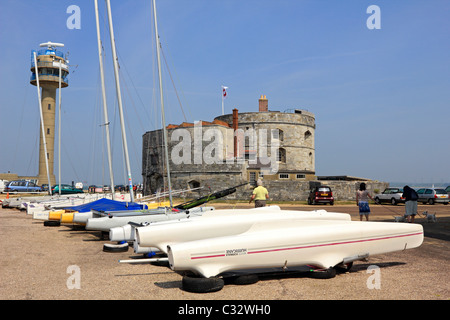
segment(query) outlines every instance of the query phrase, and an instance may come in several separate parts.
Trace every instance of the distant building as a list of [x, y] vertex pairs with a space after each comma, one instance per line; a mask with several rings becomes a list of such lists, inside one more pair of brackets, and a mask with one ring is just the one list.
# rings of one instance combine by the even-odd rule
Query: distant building
[[[55, 121], [56, 107], [57, 109], [56, 96], [56, 91], [59, 87], [60, 79], [62, 88], [68, 87], [68, 65], [63, 53], [55, 48], [64, 45], [50, 42], [39, 45], [47, 48], [36, 51], [32, 51], [30, 72], [31, 70], [30, 84], [36, 86], [39, 79], [39, 85], [42, 89], [41, 94], [42, 116], [43, 116], [44, 130], [40, 126], [39, 171], [37, 179], [39, 185], [48, 184], [46, 157], [48, 162], [48, 168], [51, 185], [55, 185], [54, 166]], [[38, 76], [36, 78], [36, 68], [34, 58], [34, 53], [36, 53]], [[45, 153], [44, 142], [42, 131], [45, 135], [46, 149]]]
[[[315, 116], [310, 112], [298, 109], [290, 112], [269, 111], [267, 96], [260, 96], [258, 112], [239, 113], [235, 108], [232, 114], [218, 116], [211, 122], [203, 121], [168, 126], [168, 148], [172, 190], [195, 189], [201, 194], [220, 190], [244, 183], [249, 182], [249, 186], [242, 188], [227, 198], [247, 199], [256, 181], [260, 178], [269, 190], [271, 198], [275, 200], [305, 200], [312, 185], [325, 184], [325, 181], [318, 181], [315, 172]], [[164, 157], [163, 130], [147, 131], [143, 136], [142, 168], [143, 174], [144, 194], [152, 194], [165, 189], [167, 178]], [[352, 193], [356, 190], [352, 181]]]

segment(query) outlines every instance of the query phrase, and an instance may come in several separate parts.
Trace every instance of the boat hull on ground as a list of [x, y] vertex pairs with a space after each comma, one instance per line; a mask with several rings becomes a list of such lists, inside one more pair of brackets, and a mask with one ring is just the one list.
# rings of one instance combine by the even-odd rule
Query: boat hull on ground
[[94, 210], [112, 211], [133, 210], [142, 210], [144, 207], [144, 205], [139, 203], [134, 203], [123, 201], [119, 201], [107, 199], [99, 199], [99, 200], [88, 203], [78, 206], [65, 207], [64, 209], [78, 212], [73, 216], [73, 223], [82, 224], [86, 224], [88, 219], [92, 217]]
[[66, 208], [70, 206], [76, 206], [88, 203], [107, 197], [107, 195], [101, 194], [93, 194], [95, 195], [87, 194], [80, 194], [78, 195], [54, 195], [51, 199], [47, 199], [39, 200], [41, 199], [36, 199], [26, 204], [27, 215], [28, 214], [30, 215], [36, 212], [39, 212], [47, 210], [54, 210], [59, 209]]
[[[148, 219], [140, 219], [144, 222], [139, 222], [140, 226], [132, 225], [128, 223], [122, 226], [110, 228], [109, 232], [110, 234], [109, 236], [111, 241], [134, 241], [136, 237], [136, 233], [135, 231], [137, 227], [141, 227], [149, 225], [165, 225], [185, 221], [183, 220], [187, 219], [191, 220], [199, 218], [204, 214], [210, 211], [216, 210], [213, 207], [206, 206], [202, 207], [193, 208], [186, 211], [189, 213], [179, 218], [161, 221], [148, 221]], [[137, 224], [136, 220], [133, 220], [134, 224]], [[142, 248], [142, 250], [148, 250], [143, 248]], [[140, 251], [135, 253], [142, 253]], [[156, 251], [151, 249], [150, 251]]]
[[242, 233], [250, 229], [254, 223], [261, 221], [274, 222], [278, 221], [295, 219], [306, 220], [322, 220], [351, 221], [350, 214], [328, 212], [324, 210], [310, 211], [300, 211], [282, 210], [277, 206], [253, 209], [218, 210], [207, 213], [198, 218], [183, 220], [178, 223], [164, 224], [157, 224], [136, 228], [136, 240], [139, 247], [154, 247], [158, 248], [163, 252], [167, 253], [167, 245], [175, 243], [222, 236], [235, 235]]
[[[205, 209], [197, 208], [193, 208], [186, 211], [182, 210], [175, 213], [173, 212], [169, 212], [164, 208], [157, 209], [151, 210], [147, 213], [142, 213], [142, 212], [134, 214], [127, 212], [113, 214], [103, 217], [87, 219], [86, 230], [92, 230], [109, 232], [111, 228], [123, 227], [131, 222], [137, 224], [146, 223], [144, 224], [174, 220], [185, 219], [191, 216], [204, 214], [203, 213]], [[209, 210], [215, 209], [213, 208]]]
[[[60, 222], [65, 224], [69, 223], [82, 223], [84, 224], [88, 221], [86, 220], [95, 217], [95, 215], [94, 211], [90, 211], [84, 215], [84, 218], [82, 214], [79, 216], [76, 222], [74, 220], [75, 216], [78, 215], [78, 212], [67, 212], [62, 214], [60, 218]], [[169, 202], [162, 202], [158, 203], [145, 203], [146, 208], [150, 210], [158, 208], [158, 207], [170, 205]], [[102, 216], [106, 216], [108, 214], [106, 214]], [[85, 220], [84, 222], [81, 220]]]
[[404, 224], [383, 222], [286, 220], [277, 222], [269, 221], [255, 223], [249, 230], [237, 235], [218, 237], [172, 244], [168, 248], [168, 256], [171, 269], [177, 272], [184, 272], [189, 271], [206, 278], [217, 276], [223, 273], [241, 270], [302, 266], [310, 265], [326, 269], [348, 261], [356, 260], [360, 257], [381, 254], [415, 248], [421, 245], [423, 241], [423, 227], [418, 224]]

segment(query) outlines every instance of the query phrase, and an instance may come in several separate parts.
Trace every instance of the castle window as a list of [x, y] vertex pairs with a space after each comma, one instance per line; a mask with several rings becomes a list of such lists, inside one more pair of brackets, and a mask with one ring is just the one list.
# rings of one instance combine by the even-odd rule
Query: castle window
[[307, 130], [304, 135], [305, 140], [309, 138], [312, 134], [309, 130]]
[[272, 139], [276, 139], [282, 141], [284, 140], [284, 134], [283, 130], [279, 129], [273, 129], [272, 132]]
[[190, 189], [195, 189], [200, 187], [200, 183], [198, 181], [192, 180], [189, 182], [188, 183]]
[[278, 150], [277, 157], [277, 161], [284, 163], [286, 163], [286, 150], [283, 148], [279, 148]]
[[256, 172], [249, 172], [249, 181], [251, 184], [255, 184], [256, 180]]
[[305, 177], [305, 175], [303, 174], [296, 174], [296, 179], [304, 179]]
[[279, 174], [279, 179], [289, 179], [289, 174]]
[[151, 165], [157, 165], [158, 163], [158, 159], [157, 155], [153, 154], [151, 154], [150, 157]]
[[284, 141], [284, 134], [283, 130], [279, 129], [274, 129], [276, 130], [272, 130], [272, 137], [273, 139], [277, 139], [281, 141]]

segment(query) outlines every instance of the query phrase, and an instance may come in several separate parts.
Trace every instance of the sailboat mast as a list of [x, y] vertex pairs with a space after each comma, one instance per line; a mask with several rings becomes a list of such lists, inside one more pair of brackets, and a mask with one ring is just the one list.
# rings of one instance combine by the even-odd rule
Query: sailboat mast
[[45, 132], [43, 116], [42, 106], [40, 94], [40, 89], [39, 78], [38, 67], [37, 63], [36, 52], [33, 52], [35, 69], [36, 79], [38, 94], [39, 107], [40, 111], [41, 125], [42, 134], [44, 147], [45, 157], [46, 168], [47, 170], [48, 186], [49, 195], [51, 195], [51, 186], [49, 168], [48, 163], [46, 138], [45, 137]]
[[169, 191], [169, 195], [170, 207], [173, 207], [171, 189], [171, 183], [170, 172], [168, 152], [168, 144], [167, 131], [165, 122], [164, 101], [163, 97], [162, 80], [161, 70], [160, 55], [160, 43], [158, 33], [157, 21], [156, 8], [155, 0], [153, 0], [154, 25], [155, 33], [156, 48], [158, 65], [159, 82], [160, 92], [161, 109], [162, 117], [162, 122], [164, 137], [165, 156], [167, 172], [168, 185]]
[[129, 159], [125, 128], [123, 112], [119, 76], [119, 70], [117, 57], [114, 36], [113, 26], [112, 22], [110, 2], [109, 0], [105, 0], [107, 5], [107, 9], [109, 26], [113, 60], [115, 77], [116, 91], [119, 109], [119, 113], [122, 133], [122, 139], [125, 159], [128, 176], [128, 180], [130, 195], [131, 202], [134, 202], [133, 186]]
[[59, 96], [59, 100], [58, 121], [58, 167], [59, 185], [58, 190], [60, 196], [61, 194], [61, 144], [61, 84], [62, 74], [61, 65], [61, 61], [59, 61], [59, 88], [58, 92]]
[[103, 107], [105, 124], [107, 148], [110, 177], [112, 200], [114, 200], [115, 188], [113, 175], [112, 162], [109, 125], [107, 106], [105, 88], [104, 71], [103, 67], [102, 46], [100, 36], [99, 16], [98, 11], [98, 0], [95, 0], [95, 14], [96, 18], [97, 38], [99, 57], [100, 72], [101, 78], [102, 91]]

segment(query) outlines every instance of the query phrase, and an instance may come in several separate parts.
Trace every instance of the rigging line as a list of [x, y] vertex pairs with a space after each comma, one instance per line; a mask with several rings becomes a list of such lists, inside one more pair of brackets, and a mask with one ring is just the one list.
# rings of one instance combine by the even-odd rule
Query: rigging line
[[[26, 171], [27, 175], [29, 175], [31, 164], [32, 162], [36, 164], [37, 163], [39, 169], [39, 151], [38, 149], [36, 153], [36, 150], [39, 145], [40, 133], [40, 116], [38, 112], [35, 113], [34, 127], [31, 132], [34, 132], [39, 133], [34, 135], [35, 137], [35, 141], [31, 154], [28, 167]], [[16, 163], [15, 160], [14, 158], [14, 163]]]
[[31, 164], [32, 162], [36, 163], [36, 158], [35, 158], [37, 146], [39, 145], [38, 140], [39, 142], [39, 135], [35, 135], [35, 141], [32, 152], [32, 156], [29, 159], [29, 163], [26, 171], [25, 171], [27, 175], [33, 175], [29, 173], [31, 172], [30, 171]]
[[[192, 115], [190, 111], [189, 102], [189, 100], [184, 98], [184, 93], [182, 89], [181, 91], [181, 95], [183, 98], [184, 104], [187, 105], [187, 112], [190, 118], [191, 119], [192, 119]], [[179, 79], [179, 77], [177, 75], [176, 68], [174, 71], [175, 79]], [[169, 56], [170, 59], [170, 55], [171, 56], [169, 51], [167, 51], [168, 56]], [[167, 61], [165, 61], [168, 69], [169, 69]], [[166, 60], [166, 57], [164, 56], [164, 52], [163, 52], [164, 60]], [[163, 48], [161, 46], [161, 51], [163, 51]], [[166, 47], [166, 51], [168, 49], [168, 47]], [[180, 81], [177, 82], [180, 83]]]
[[[135, 144], [135, 140], [133, 135], [133, 131], [132, 130], [128, 130], [130, 135], [130, 141], [132, 145], [132, 150], [134, 150], [134, 154], [139, 154], [139, 152], [138, 152]], [[125, 120], [128, 128], [132, 128], [132, 126], [130, 124], [130, 117], [126, 114], [128, 113], [124, 113]], [[133, 162], [137, 163], [136, 167], [142, 172], [141, 167], [142, 169], [142, 164], [139, 164], [139, 159], [138, 161], [136, 157], [133, 157], [134, 161]]]
[[22, 126], [25, 108], [26, 100], [27, 90], [25, 89], [24, 99], [22, 105], [22, 111], [19, 124], [18, 133], [20, 134], [16, 135], [16, 140], [15, 147], [12, 160], [11, 167], [12, 168], [14, 168], [14, 164], [16, 164], [16, 159], [18, 147], [21, 144], [19, 143], [22, 131]]
[[[129, 89], [124, 78], [126, 77], [120, 77], [120, 80], [121, 84], [125, 86], [126, 90], [131, 101], [131, 103], [134, 109], [136, 114], [138, 115], [138, 119], [142, 130], [145, 131], [144, 128], [142, 121], [141, 123], [142, 118], [137, 110], [136, 106], [133, 100]], [[125, 71], [130, 79], [131, 82], [134, 88], [135, 88], [136, 94], [141, 102], [141, 105], [144, 106], [144, 104], [141, 99], [139, 94], [130, 76], [126, 67], [125, 63], [122, 63], [123, 60], [122, 60], [118, 51], [117, 46], [116, 47], [117, 59], [120, 60], [119, 73], [123, 76], [122, 68], [126, 70]], [[127, 113], [125, 112], [124, 114], [125, 120], [127, 123], [128, 132], [131, 134], [131, 130], [128, 128], [132, 128], [129, 124], [127, 117]], [[124, 173], [124, 181], [127, 181], [126, 174], [125, 170]], [[146, 114], [148, 115], [148, 113], [145, 108], [143, 108]], [[133, 137], [131, 137], [131, 141], [133, 142]], [[124, 147], [122, 143], [122, 152]], [[138, 165], [138, 168], [141, 168], [141, 165]], [[149, 119], [151, 119], [150, 116]]]
[[96, 156], [95, 148], [96, 146], [97, 136], [96, 132], [97, 126], [97, 113], [99, 108], [100, 102], [99, 104], [100, 96], [100, 69], [98, 69], [97, 78], [97, 82], [96, 89], [97, 87], [95, 98], [93, 117], [91, 117], [92, 122], [91, 123], [91, 136], [89, 149], [92, 151], [90, 153], [92, 156], [88, 158], [90, 159], [88, 167], [87, 177], [88, 179], [96, 181], [94, 176], [94, 172]]
[[[141, 97], [134, 83], [132, 78], [129, 73], [126, 65], [123, 59], [121, 58], [120, 53], [117, 49], [116, 49], [118, 57], [121, 63], [121, 65], [125, 71], [127, 77], [131, 83], [141, 104], [145, 114], [147, 115], [150, 122], [153, 122], [153, 120], [149, 113], [148, 112], [148, 107], [147, 109]], [[122, 80], [126, 77], [121, 77], [122, 84], [126, 80]], [[120, 68], [119, 72], [121, 72], [122, 68]], [[129, 96], [131, 97], [131, 95], [129, 92]], [[120, 74], [124, 75], [123, 73]], [[137, 110], [136, 113], [138, 114]], [[128, 86], [127, 89], [128, 91]]]
[[[156, 119], [161, 119], [161, 116], [159, 112], [158, 99], [157, 88], [155, 84], [158, 83], [158, 72], [156, 52], [156, 42], [155, 40], [154, 42], [152, 37], [150, 42], [152, 46], [151, 54], [152, 58], [152, 73], [153, 77], [152, 100], [152, 105], [153, 109], [152, 110]], [[151, 34], [153, 35], [155, 34], [154, 29], [155, 25], [154, 24], [154, 16], [152, 13], [150, 22], [151, 26]], [[158, 123], [154, 124], [154, 130], [158, 129]]]
[[[137, 116], [137, 118], [141, 127], [141, 130], [144, 131], [145, 131], [144, 126], [142, 122], [142, 120], [140, 116], [138, 115], [140, 115], [137, 110], [133, 99], [128, 87], [125, 81], [121, 79], [122, 85], [125, 86], [126, 93], [128, 94], [128, 98], [130, 99], [131, 103], [132, 106]], [[120, 70], [119, 71], [120, 73]]]
[[[119, 143], [119, 144], [121, 148], [121, 153], [120, 151], [121, 156], [120, 159], [121, 157], [122, 178], [123, 184], [126, 186], [128, 186], [128, 179], [127, 175], [125, 162], [124, 147], [122, 142]], [[118, 102], [116, 97], [114, 105], [114, 115], [113, 120], [114, 118], [114, 123], [117, 123], [118, 109]], [[115, 131], [113, 131], [113, 138], [114, 140], [115, 132]], [[116, 126], [119, 127], [121, 126]]]
[[183, 107], [178, 94], [177, 90], [175, 86], [175, 84], [168, 65], [164, 52], [164, 50], [162, 50], [162, 46], [160, 47], [165, 64], [170, 78], [175, 91], [175, 93], [177, 97], [180, 107], [181, 110], [183, 114], [183, 116], [186, 122], [187, 122], [187, 119], [184, 112]]
[[74, 166], [72, 160], [71, 162], [71, 158], [68, 153], [66, 147], [64, 143], [63, 148], [63, 150], [66, 155], [66, 156], [68, 159], [68, 161], [72, 168], [74, 172], [75, 176], [77, 179], [77, 181], [82, 181], [79, 177]]

